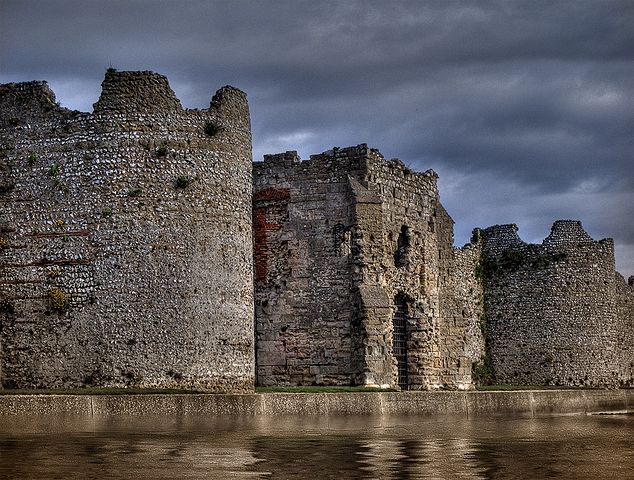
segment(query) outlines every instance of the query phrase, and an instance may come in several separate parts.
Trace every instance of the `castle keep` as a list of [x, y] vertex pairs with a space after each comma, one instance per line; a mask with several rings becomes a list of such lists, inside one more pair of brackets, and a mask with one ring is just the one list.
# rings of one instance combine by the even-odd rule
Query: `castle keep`
[[634, 384], [634, 286], [615, 272], [612, 240], [592, 240], [577, 221], [558, 221], [541, 245], [526, 244], [519, 238], [515, 224], [476, 229], [471, 243], [461, 248], [453, 247], [453, 221], [441, 204], [434, 171], [418, 173], [364, 145], [327, 151], [302, 161], [294, 151], [268, 156], [252, 165], [250, 123], [245, 93], [228, 86], [217, 91], [207, 109], [184, 110], [163, 76], [154, 73], [108, 71], [92, 114], [60, 108], [45, 81], [0, 85], [0, 380], [5, 388], [116, 386], [197, 388], [216, 392], [251, 391], [258, 385], [370, 385], [406, 389], [473, 389], [474, 382], [611, 387]]
[[[265, 156], [264, 162], [254, 164], [254, 204], [257, 374], [259, 384], [348, 384], [392, 386], [397, 382], [402, 388], [423, 389], [444, 386], [467, 388], [471, 383], [471, 363], [479, 357], [480, 332], [477, 326], [479, 311], [470, 300], [477, 298], [478, 284], [471, 274], [477, 263], [477, 249], [469, 248], [459, 254], [452, 249], [452, 221], [440, 204], [434, 171], [415, 173], [398, 161], [387, 161], [375, 150], [361, 146], [330, 151], [301, 162], [295, 152]], [[459, 284], [452, 281], [453, 275], [467, 279]]]

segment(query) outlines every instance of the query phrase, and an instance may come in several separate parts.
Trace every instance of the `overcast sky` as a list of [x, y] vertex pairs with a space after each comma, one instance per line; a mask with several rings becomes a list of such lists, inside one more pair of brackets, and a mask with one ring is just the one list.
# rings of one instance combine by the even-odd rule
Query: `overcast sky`
[[626, 277], [634, 273], [634, 1], [410, 1], [132, 1], [0, 1], [0, 83], [38, 79], [48, 80], [62, 106], [91, 112], [107, 66], [123, 70], [153, 70], [166, 75], [185, 107], [207, 107], [214, 90], [228, 83], [248, 92], [252, 118], [255, 161], [265, 154], [297, 149], [303, 158], [328, 149], [366, 143], [380, 150], [386, 158], [398, 157], [415, 170], [437, 170], [443, 203], [456, 222], [456, 244], [468, 242], [472, 228], [504, 223], [518, 223], [524, 241], [541, 242], [555, 219], [580, 219], [593, 238], [614, 237], [618, 268]]

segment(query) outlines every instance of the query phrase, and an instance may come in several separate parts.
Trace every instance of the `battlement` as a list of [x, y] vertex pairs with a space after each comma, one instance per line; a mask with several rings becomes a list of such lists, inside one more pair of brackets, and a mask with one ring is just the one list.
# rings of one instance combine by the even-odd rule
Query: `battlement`
[[519, 237], [518, 233], [519, 227], [515, 224], [503, 224], [501, 225], [495, 225], [482, 230], [483, 229], [475, 229], [473, 233], [473, 237], [482, 239], [484, 242], [484, 249], [496, 252], [512, 248], [522, 247], [527, 244]]
[[38, 119], [53, 116], [67, 110], [62, 108], [57, 104], [55, 94], [49, 87], [47, 82], [43, 81], [29, 81], [31, 82], [11, 83], [0, 85], [0, 127], [15, 127]]
[[584, 229], [580, 221], [574, 220], [556, 220], [552, 226], [550, 235], [541, 243], [545, 246], [574, 245], [590, 244], [595, 243], [595, 240], [590, 237]]
[[257, 177], [261, 175], [265, 176], [274, 173], [284, 175], [335, 175], [348, 174], [356, 178], [365, 185], [372, 183], [382, 184], [387, 188], [415, 192], [436, 191], [438, 175], [431, 169], [424, 172], [417, 172], [409, 168], [399, 159], [386, 160], [378, 149], [370, 148], [366, 143], [343, 148], [335, 147], [322, 153], [310, 155], [309, 160], [302, 160], [296, 151], [288, 151], [281, 153], [264, 155], [264, 162], [254, 162], [253, 167]]
[[[216, 121], [216, 132], [231, 129], [250, 133], [250, 118], [246, 94], [237, 88], [227, 85], [217, 90], [211, 99], [208, 109], [192, 110], [184, 109], [170, 86], [167, 77], [151, 71], [118, 71], [109, 68], [102, 83], [102, 91], [98, 100], [93, 106], [93, 115], [101, 121], [117, 116], [134, 117], [141, 115], [158, 115], [164, 117], [190, 114], [194, 116], [207, 115], [211, 119]], [[45, 81], [32, 81], [31, 82], [0, 84], [0, 128], [11, 128], [26, 124], [71, 117], [71, 111], [60, 106], [54, 93]]]
[[180, 102], [176, 97], [165, 76], [149, 71], [128, 71], [120, 72], [109, 68], [102, 83], [102, 91], [99, 99], [93, 106], [95, 114], [139, 112], [140, 113], [165, 113], [183, 110]]
[[301, 163], [301, 159], [297, 152], [298, 151], [287, 151], [283, 153], [273, 154], [268, 154], [264, 155], [264, 163], [269, 166], [280, 166], [289, 167]]
[[520, 249], [527, 246], [534, 247], [540, 246], [549, 249], [571, 248], [582, 246], [599, 245], [613, 247], [613, 240], [609, 238], [595, 241], [584, 229], [580, 220], [558, 220], [553, 223], [550, 234], [538, 245], [528, 244], [522, 240], [518, 234], [518, 226], [514, 224], [495, 225], [484, 229], [475, 228], [473, 232], [472, 243], [482, 241], [485, 250], [493, 254], [510, 249]]

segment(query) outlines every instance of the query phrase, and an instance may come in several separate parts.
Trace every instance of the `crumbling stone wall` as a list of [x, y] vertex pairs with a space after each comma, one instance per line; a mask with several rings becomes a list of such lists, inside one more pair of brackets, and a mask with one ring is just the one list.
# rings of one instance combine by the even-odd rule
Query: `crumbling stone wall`
[[461, 248], [454, 247], [453, 228], [453, 221], [443, 208], [439, 208], [438, 213], [440, 269], [439, 283], [441, 320], [439, 335], [443, 356], [441, 366], [442, 384], [451, 384], [451, 378], [464, 388], [472, 388], [472, 366], [482, 358], [485, 352], [485, 329], [483, 313], [483, 284], [476, 274], [477, 266], [480, 261], [481, 251], [479, 243], [468, 244]]
[[352, 364], [352, 331], [355, 327], [355, 297], [351, 289], [351, 240], [349, 228], [352, 222], [353, 206], [347, 173], [359, 168], [358, 160], [341, 157], [315, 156], [308, 162], [301, 162], [295, 151], [282, 154], [265, 156], [264, 161], [253, 165], [254, 189], [253, 202], [255, 253], [257, 376], [260, 385], [350, 384], [356, 368]]
[[[393, 319], [400, 304], [406, 319], [407, 380], [403, 388], [420, 389], [441, 387], [466, 388], [470, 385], [470, 357], [465, 355], [467, 318], [470, 314], [461, 307], [458, 321], [453, 309], [466, 295], [452, 295], [454, 303], [446, 302], [441, 309], [439, 271], [445, 271], [445, 288], [453, 288], [462, 282], [446, 280], [455, 255], [450, 243], [445, 247], [446, 257], [441, 258], [438, 232], [446, 214], [439, 204], [435, 172], [415, 173], [396, 160], [386, 161], [377, 150], [360, 145], [311, 156], [310, 160], [301, 162], [295, 152], [265, 156], [264, 162], [254, 164], [254, 224], [256, 279], [256, 335], [258, 380], [259, 384], [350, 384], [396, 386], [398, 382], [398, 363], [393, 354]], [[440, 238], [442, 242], [450, 241], [451, 235]]]
[[618, 378], [620, 386], [634, 387], [634, 276], [629, 278], [627, 282], [617, 271], [615, 280], [616, 286], [616, 293], [618, 312], [618, 323], [619, 327], [618, 342], [618, 346], [621, 359]]
[[488, 332], [488, 352], [494, 371], [494, 381], [501, 384], [556, 385], [598, 387], [615, 387], [619, 385], [619, 369], [623, 363], [622, 320], [619, 320], [619, 304], [614, 266], [614, 252], [612, 239], [595, 241], [585, 232], [578, 221], [562, 220], [554, 223], [551, 233], [540, 245], [526, 244], [519, 238], [515, 224], [490, 227], [482, 232], [483, 254], [480, 270], [484, 278], [486, 320]]
[[150, 72], [119, 72], [108, 70], [93, 113], [83, 113], [60, 108], [45, 81], [0, 85], [0, 309], [2, 382], [5, 387], [76, 387], [85, 385], [201, 388], [216, 391], [244, 391], [254, 388], [254, 368], [251, 209], [251, 143], [249, 114], [245, 94], [232, 87], [223, 87], [214, 96], [208, 109], [184, 110], [163, 76]]

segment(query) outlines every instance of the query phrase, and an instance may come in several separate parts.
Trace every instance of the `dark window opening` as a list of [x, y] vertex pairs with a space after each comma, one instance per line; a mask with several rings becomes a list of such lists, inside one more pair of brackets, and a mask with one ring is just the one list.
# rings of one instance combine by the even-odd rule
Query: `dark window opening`
[[394, 254], [394, 263], [397, 268], [401, 268], [407, 264], [410, 244], [410, 240], [409, 229], [407, 226], [402, 226], [397, 242], [397, 248]]
[[395, 300], [396, 312], [393, 319], [392, 351], [397, 363], [397, 373], [398, 371], [397, 383], [401, 390], [408, 390], [408, 373], [407, 350], [408, 328], [408, 308], [406, 300], [403, 296], [399, 295]]

